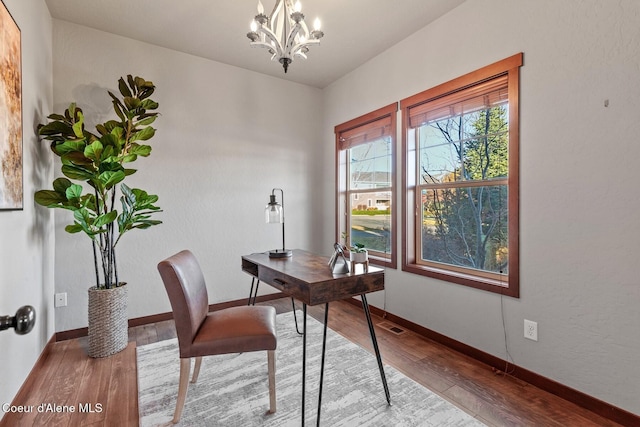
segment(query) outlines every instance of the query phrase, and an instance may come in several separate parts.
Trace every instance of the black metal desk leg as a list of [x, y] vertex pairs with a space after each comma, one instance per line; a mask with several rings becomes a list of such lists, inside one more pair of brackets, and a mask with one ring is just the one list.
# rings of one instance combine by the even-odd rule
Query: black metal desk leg
[[323, 386], [323, 381], [325, 361], [327, 328], [328, 322], [329, 303], [325, 304], [324, 328], [322, 349], [320, 379], [318, 400], [317, 419], [317, 427], [321, 426], [320, 425], [321, 406]]
[[293, 297], [291, 297], [292, 307], [294, 316], [296, 331], [299, 335], [301, 335], [303, 334], [299, 331], [297, 318], [296, 311], [295, 302]]
[[[258, 289], [260, 282], [260, 280], [253, 277], [250, 292], [248, 303], [247, 305], [255, 305]], [[254, 291], [254, 283], [255, 285], [255, 294]], [[257, 283], [255, 283], [256, 281], [257, 279]]]
[[371, 338], [375, 353], [381, 377], [382, 381], [387, 402], [391, 406], [390, 395], [385, 374], [377, 341], [374, 328], [369, 310], [369, 306], [367, 302], [366, 295], [362, 294], [361, 296], [363, 307], [367, 320]]
[[307, 304], [303, 302], [303, 350], [302, 373], [302, 408], [301, 423], [302, 427], [304, 427], [305, 417], [305, 394], [306, 372], [306, 343], [307, 321]]

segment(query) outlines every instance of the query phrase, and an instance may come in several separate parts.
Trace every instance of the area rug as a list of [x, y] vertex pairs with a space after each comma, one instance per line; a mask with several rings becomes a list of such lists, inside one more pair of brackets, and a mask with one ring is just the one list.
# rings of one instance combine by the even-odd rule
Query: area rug
[[[295, 330], [293, 312], [277, 315], [278, 343], [276, 365], [277, 413], [267, 414], [268, 404], [267, 352], [258, 352], [204, 357], [197, 384], [190, 383], [180, 425], [185, 426], [297, 426], [301, 424], [301, 389], [302, 339]], [[321, 426], [484, 426], [481, 422], [388, 365], [385, 369], [392, 405], [387, 405], [375, 356], [330, 329], [327, 335], [327, 349], [322, 401]], [[177, 340], [173, 339], [137, 347], [137, 358], [140, 422], [141, 426], [170, 426], [175, 407], [179, 375], [179, 356]], [[323, 328], [321, 324], [309, 316], [307, 323], [307, 385], [305, 409], [306, 425], [316, 425], [320, 361]], [[298, 321], [303, 315], [298, 311]]]

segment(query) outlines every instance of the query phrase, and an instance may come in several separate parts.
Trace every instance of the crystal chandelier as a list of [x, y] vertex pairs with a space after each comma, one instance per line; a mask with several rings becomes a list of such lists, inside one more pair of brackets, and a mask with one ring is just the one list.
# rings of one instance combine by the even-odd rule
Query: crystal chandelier
[[320, 20], [316, 18], [313, 31], [309, 31], [304, 20], [304, 16], [301, 12], [301, 6], [299, 0], [293, 5], [293, 0], [277, 0], [271, 15], [267, 17], [264, 13], [264, 8], [260, 0], [258, 0], [258, 13], [250, 24], [251, 31], [246, 35], [251, 41], [251, 47], [264, 47], [272, 54], [271, 60], [277, 59], [283, 66], [285, 74], [295, 56], [305, 58], [310, 46], [319, 44], [324, 34], [320, 29]]

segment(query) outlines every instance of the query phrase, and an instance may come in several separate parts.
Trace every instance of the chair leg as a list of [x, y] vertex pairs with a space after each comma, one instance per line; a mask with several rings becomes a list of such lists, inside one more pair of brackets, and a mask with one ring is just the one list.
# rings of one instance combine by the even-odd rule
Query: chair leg
[[188, 386], [190, 369], [191, 365], [191, 358], [180, 358], [180, 374], [178, 394], [174, 415], [173, 422], [175, 424], [179, 422], [186, 398]]
[[202, 361], [202, 357], [196, 357], [196, 358], [193, 375], [192, 376], [191, 383], [196, 383], [198, 378], [201, 366]]
[[271, 351], [267, 351], [268, 359], [268, 370], [269, 386], [269, 390], [270, 406], [269, 413], [276, 413], [276, 393], [275, 376], [276, 372], [275, 359], [275, 350]]

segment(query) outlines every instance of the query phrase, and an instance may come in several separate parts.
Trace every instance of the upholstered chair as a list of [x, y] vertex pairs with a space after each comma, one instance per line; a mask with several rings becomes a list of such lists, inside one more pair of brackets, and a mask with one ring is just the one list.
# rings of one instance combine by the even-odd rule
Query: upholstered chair
[[158, 263], [158, 269], [163, 281], [172, 307], [179, 347], [180, 367], [180, 376], [177, 402], [172, 423], [179, 423], [186, 398], [192, 357], [196, 359], [191, 383], [196, 383], [203, 356], [260, 351], [267, 351], [270, 412], [276, 412], [275, 379], [275, 353], [277, 342], [275, 322], [276, 314], [274, 307], [264, 306], [237, 306], [209, 312], [209, 301], [204, 276], [196, 258], [189, 250], [184, 250]]

